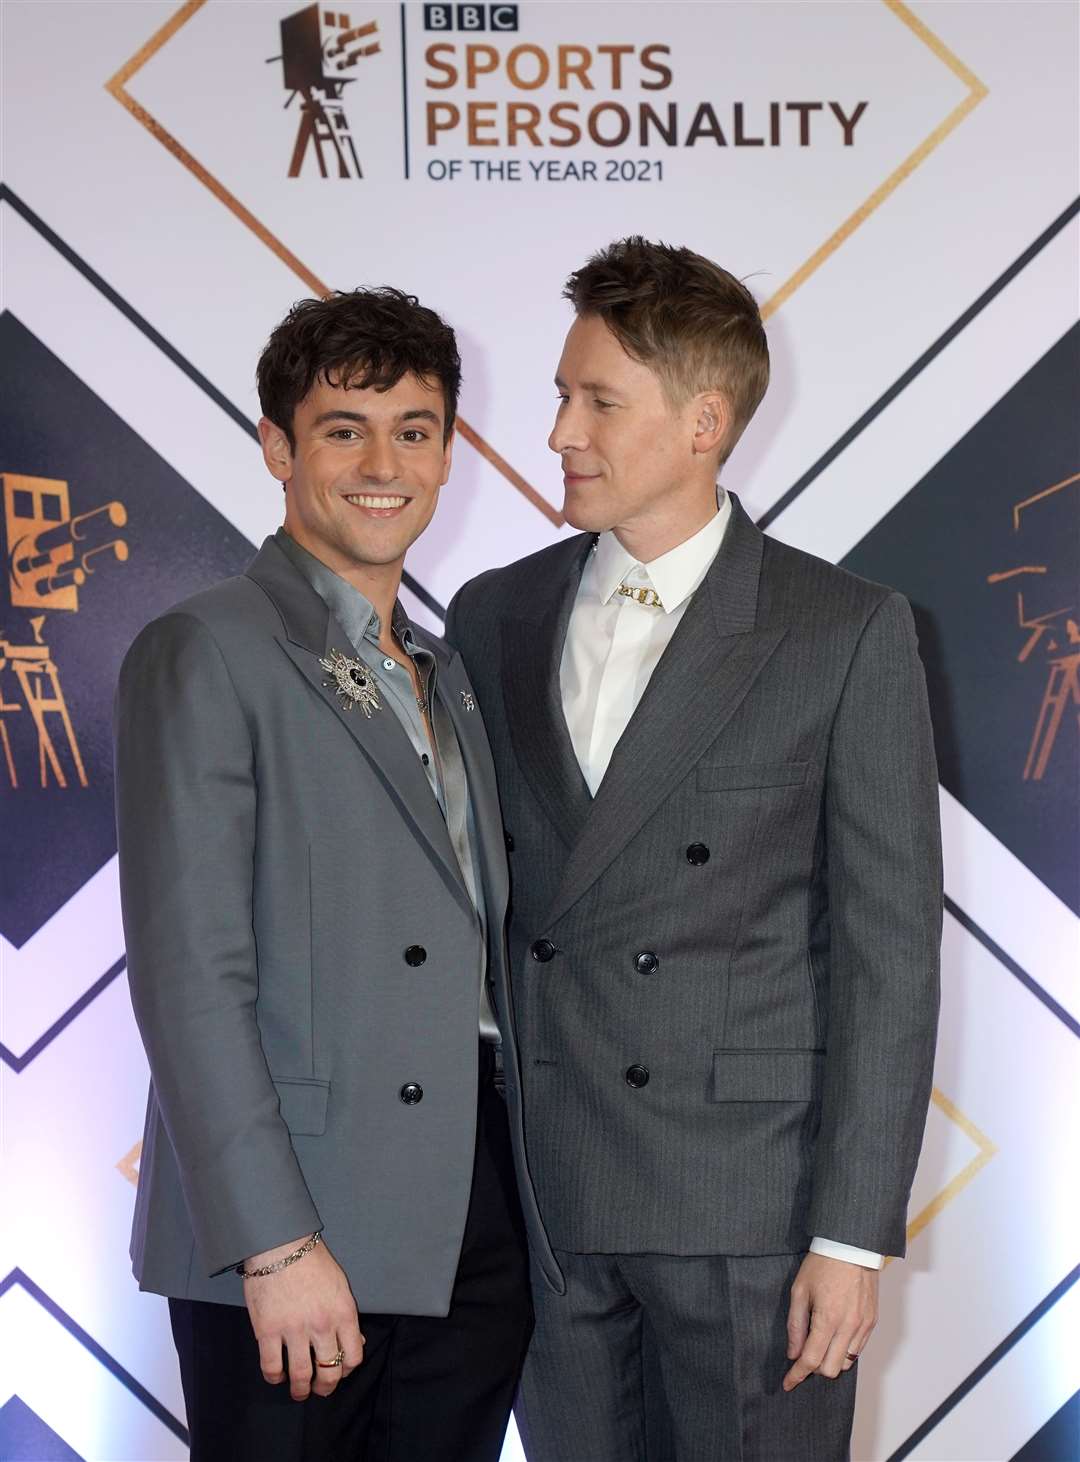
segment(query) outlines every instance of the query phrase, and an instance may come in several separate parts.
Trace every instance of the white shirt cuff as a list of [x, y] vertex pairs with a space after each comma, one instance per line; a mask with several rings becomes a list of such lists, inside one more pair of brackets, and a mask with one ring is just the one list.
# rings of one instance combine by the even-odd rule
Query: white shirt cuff
[[810, 1252], [877, 1270], [883, 1268], [884, 1256], [878, 1253], [824, 1238], [814, 1237], [810, 1245]]

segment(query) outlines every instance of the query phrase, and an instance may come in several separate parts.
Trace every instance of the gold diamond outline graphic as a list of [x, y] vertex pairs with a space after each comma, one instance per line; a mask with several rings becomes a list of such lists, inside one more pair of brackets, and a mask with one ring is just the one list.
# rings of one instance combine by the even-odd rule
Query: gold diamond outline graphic
[[[943, 1211], [992, 1159], [998, 1151], [997, 1147], [936, 1085], [932, 1090], [931, 1101], [957, 1126], [978, 1150], [975, 1155], [924, 1208], [907, 1223], [908, 1245]], [[892, 1263], [891, 1258], [886, 1258], [886, 1264]]]
[[141, 1156], [143, 1144], [141, 1138], [115, 1165], [116, 1170], [120, 1172], [124, 1178], [134, 1186], [138, 1184], [139, 1171], [138, 1166]]
[[960, 80], [968, 87], [968, 93], [948, 115], [824, 242], [762, 306], [762, 316], [765, 320], [782, 305], [930, 155], [960, 124], [989, 93], [989, 88], [900, 0], [881, 0], [884, 5]]
[[[881, 1], [969, 90], [965, 97], [761, 307], [762, 318], [767, 320], [807, 281], [989, 94], [989, 88], [900, 0]], [[327, 296], [331, 289], [214, 176], [127, 91], [127, 83], [206, 4], [208, 0], [187, 0], [105, 84], [106, 91], [317, 295]], [[498, 472], [558, 529], [565, 525], [565, 517], [464, 419], [457, 417], [457, 431]]]

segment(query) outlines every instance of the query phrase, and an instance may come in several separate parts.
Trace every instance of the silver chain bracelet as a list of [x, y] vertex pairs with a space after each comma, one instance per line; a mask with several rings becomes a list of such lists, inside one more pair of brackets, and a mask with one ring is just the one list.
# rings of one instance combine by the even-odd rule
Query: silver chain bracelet
[[247, 1270], [242, 1262], [235, 1267], [235, 1272], [245, 1279], [250, 1279], [269, 1276], [279, 1272], [290, 1266], [311, 1252], [321, 1241], [321, 1231], [317, 1231], [298, 1248], [277, 1261], [253, 1270]]

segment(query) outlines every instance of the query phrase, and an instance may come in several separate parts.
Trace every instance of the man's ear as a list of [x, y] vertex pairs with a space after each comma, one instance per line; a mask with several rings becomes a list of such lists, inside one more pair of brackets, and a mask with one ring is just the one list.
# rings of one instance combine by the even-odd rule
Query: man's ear
[[449, 478], [452, 462], [453, 449], [456, 433], [456, 427], [452, 428], [447, 438], [444, 446], [443, 467], [443, 475], [439, 486], [444, 485]]
[[730, 408], [725, 398], [716, 391], [700, 394], [694, 403], [695, 419], [693, 449], [695, 455], [710, 455], [721, 450], [729, 432], [732, 418]]
[[284, 484], [288, 482], [292, 475], [293, 454], [286, 433], [268, 418], [264, 416], [258, 421], [258, 431], [265, 463], [271, 475]]

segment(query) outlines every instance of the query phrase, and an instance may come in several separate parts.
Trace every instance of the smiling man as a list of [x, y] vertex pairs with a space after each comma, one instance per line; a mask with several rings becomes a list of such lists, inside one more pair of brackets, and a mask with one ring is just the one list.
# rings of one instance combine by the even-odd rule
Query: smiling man
[[770, 369], [765, 333], [751, 293], [725, 270], [692, 251], [632, 238], [613, 244], [572, 275], [565, 291], [576, 312], [557, 368], [557, 417], [548, 443], [562, 460], [566, 519], [580, 533], [464, 587], [448, 611], [447, 636], [460, 647], [485, 709], [512, 847], [511, 959], [530, 1179], [561, 1274], [553, 1286], [535, 1266], [536, 1330], [523, 1377], [519, 1419], [529, 1462], [712, 1462], [837, 1462], [848, 1454], [858, 1358], [874, 1327], [881, 1256], [903, 1254], [907, 1203], [929, 1100], [936, 1023], [941, 894], [936, 775], [925, 688], [910, 609], [902, 597], [762, 535], [717, 476], [765, 393]]
[[285, 520], [242, 575], [195, 596], [146, 627], [122, 666], [116, 717], [117, 806], [122, 898], [132, 1000], [152, 1073], [131, 1252], [140, 1287], [168, 1296], [196, 1462], [455, 1462], [498, 1458], [531, 1321], [523, 1224], [544, 1244], [531, 1198], [518, 1205], [512, 1141], [522, 1168], [517, 1070], [501, 938], [509, 884], [491, 752], [460, 658], [409, 621], [397, 598], [406, 550], [429, 523], [450, 469], [460, 366], [453, 331], [413, 297], [388, 288], [300, 302], [272, 334], [259, 362], [260, 436], [268, 471], [285, 486]]

